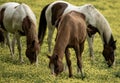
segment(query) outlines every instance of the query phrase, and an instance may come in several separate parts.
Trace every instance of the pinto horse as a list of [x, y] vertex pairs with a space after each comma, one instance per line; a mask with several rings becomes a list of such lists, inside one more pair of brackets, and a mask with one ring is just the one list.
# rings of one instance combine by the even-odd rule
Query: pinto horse
[[21, 51], [22, 48], [21, 47], [20, 37], [22, 36], [26, 36], [27, 47], [26, 51], [26, 55], [28, 58], [31, 64], [34, 63], [36, 63], [37, 65], [38, 61], [39, 45], [39, 41], [37, 36], [36, 25], [36, 18], [34, 14], [30, 8], [30, 7], [23, 3], [21, 4], [13, 2], [8, 2], [10, 3], [6, 3], [2, 5], [0, 13], [0, 25], [1, 25], [3, 30], [4, 30], [5, 37], [7, 38], [8, 45], [10, 49], [11, 55], [13, 58], [14, 56], [13, 49], [11, 45], [9, 37], [9, 33], [15, 34], [14, 35], [14, 37], [17, 41], [19, 53], [19, 58], [20, 62], [23, 62]]
[[72, 74], [72, 70], [70, 57], [69, 48], [73, 48], [75, 50], [77, 61], [77, 65], [81, 74], [82, 80], [84, 77], [84, 75], [82, 69], [82, 53], [84, 49], [84, 44], [87, 34], [86, 28], [87, 26], [86, 27], [85, 16], [83, 14], [73, 11], [72, 11], [67, 14], [62, 16], [59, 20], [58, 22], [57, 20], [58, 24], [58, 30], [57, 34], [56, 41], [54, 49], [53, 54], [52, 56], [48, 56], [50, 59], [49, 67], [50, 67], [52, 73], [56, 75], [57, 75], [63, 71], [63, 66], [64, 68], [62, 61], [62, 60], [64, 56], [64, 51], [65, 53], [66, 61], [68, 66], [69, 72], [69, 77], [70, 77], [74, 76]]
[[[116, 42], [113, 37], [112, 32], [112, 31], [108, 22], [105, 18], [94, 6], [90, 4], [86, 4], [86, 5], [81, 6], [80, 11], [81, 12], [86, 16], [86, 21], [88, 24], [88, 29], [86, 30], [91, 29], [92, 33], [92, 34], [91, 33], [91, 32], [88, 31], [88, 41], [90, 52], [91, 57], [93, 57], [93, 43], [94, 35], [97, 31], [100, 35], [103, 43], [103, 46], [104, 48], [102, 53], [109, 67], [112, 66], [113, 62], [114, 64], [114, 52], [116, 48]], [[90, 35], [89, 34], [90, 33], [92, 35]]]
[[88, 34], [87, 38], [90, 52], [90, 56], [93, 61], [94, 54], [93, 51], [93, 41], [95, 33], [98, 32], [101, 37], [101, 38], [103, 42], [103, 47], [104, 47], [103, 51], [103, 55], [105, 59], [106, 60], [109, 67], [114, 63], [114, 54], [116, 47], [116, 41], [115, 41], [113, 36], [112, 33], [110, 26], [108, 22], [105, 18], [94, 6], [90, 4], [86, 4], [82, 6], [75, 6], [67, 2], [63, 1], [56, 1], [52, 3], [45, 6], [42, 11], [41, 13], [39, 25], [39, 30], [38, 37], [40, 42], [44, 42], [43, 41], [45, 34], [46, 28], [48, 25], [48, 41], [49, 51], [51, 51], [51, 43], [52, 37], [55, 27], [57, 28], [56, 21], [59, 17], [73, 10], [84, 14], [85, 15], [85, 19], [88, 27], [87, 30], [89, 34]]

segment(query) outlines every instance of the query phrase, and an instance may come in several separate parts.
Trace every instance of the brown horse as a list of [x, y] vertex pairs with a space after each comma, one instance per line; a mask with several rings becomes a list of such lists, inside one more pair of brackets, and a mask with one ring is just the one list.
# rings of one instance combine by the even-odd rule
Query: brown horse
[[77, 65], [79, 70], [80, 70], [82, 78], [84, 77], [84, 75], [82, 69], [82, 53], [84, 49], [84, 44], [86, 37], [86, 29], [85, 16], [83, 14], [73, 11], [72, 11], [67, 14], [63, 16], [59, 19], [57, 20], [60, 20], [56, 22], [58, 22], [58, 30], [57, 34], [56, 41], [54, 49], [53, 54], [52, 56], [48, 56], [49, 60], [50, 58], [49, 66], [51, 70], [52, 74], [57, 75], [62, 72], [64, 67], [62, 61], [64, 54], [65, 53], [67, 65], [68, 65], [69, 73], [69, 77], [72, 77], [72, 70], [70, 57], [69, 48], [73, 48], [75, 50], [77, 61]]

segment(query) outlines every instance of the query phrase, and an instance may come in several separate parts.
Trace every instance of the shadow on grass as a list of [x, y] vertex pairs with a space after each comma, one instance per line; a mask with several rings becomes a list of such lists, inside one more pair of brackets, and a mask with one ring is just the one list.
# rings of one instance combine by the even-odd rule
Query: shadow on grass
[[20, 61], [19, 61], [17, 56], [13, 57], [15, 58], [13, 60], [9, 54], [8, 54], [5, 56], [0, 57], [0, 61], [4, 63], [7, 63], [17, 65], [21, 65], [25, 63], [20, 63]]
[[[35, 74], [30, 73], [21, 71], [16, 71], [12, 72], [8, 71], [4, 71], [1, 73], [1, 77], [5, 79], [9, 78], [20, 79], [29, 79], [29, 81], [33, 81], [34, 79], [34, 83], [44, 83], [46, 81], [42, 78], [41, 78]], [[39, 77], [39, 78], [38, 79], [38, 77]]]
[[115, 77], [120, 78], [120, 70], [116, 72], [114, 72]]

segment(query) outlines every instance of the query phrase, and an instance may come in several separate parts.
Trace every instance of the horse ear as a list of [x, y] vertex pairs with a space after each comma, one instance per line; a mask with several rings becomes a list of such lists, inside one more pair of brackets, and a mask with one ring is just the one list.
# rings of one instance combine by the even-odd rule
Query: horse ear
[[113, 48], [114, 49], [116, 49], [116, 40], [112, 42], [111, 45]]

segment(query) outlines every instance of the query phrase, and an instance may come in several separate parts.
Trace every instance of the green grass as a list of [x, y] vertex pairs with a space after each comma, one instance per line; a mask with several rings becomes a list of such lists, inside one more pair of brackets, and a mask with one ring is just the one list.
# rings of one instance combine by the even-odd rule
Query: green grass
[[[119, 29], [120, 23], [120, 9], [119, 11], [120, 5], [119, 6], [120, 1], [118, 0], [102, 0], [104, 1], [96, 0], [65, 0], [73, 4], [78, 5], [82, 5], [86, 3], [90, 3], [92, 4], [106, 17], [110, 24], [114, 36], [117, 41], [117, 46], [115, 58], [116, 60], [116, 65], [109, 69], [105, 63], [104, 58], [101, 53], [103, 48], [102, 46], [102, 42], [99, 35], [97, 34], [96, 33], [94, 44], [94, 48], [95, 60], [94, 64], [91, 64], [89, 54], [87, 42], [85, 44], [85, 49], [83, 55], [83, 67], [86, 77], [84, 80], [81, 80], [81, 76], [76, 72], [76, 60], [75, 55], [73, 50], [71, 50], [71, 57], [73, 70], [73, 74], [74, 74], [73, 78], [69, 78], [68, 75], [68, 71], [62, 73], [57, 77], [52, 76], [50, 75], [50, 71], [48, 68], [48, 62], [49, 62], [46, 56], [47, 50], [47, 35], [41, 48], [41, 52], [39, 55], [39, 63], [38, 67], [32, 66], [34, 65], [29, 65], [29, 62], [26, 56], [25, 55], [26, 44], [25, 37], [22, 38], [22, 47], [23, 45], [22, 51], [22, 55], [24, 59], [25, 63], [21, 64], [18, 61], [18, 57], [17, 46], [16, 49], [16, 55], [14, 60], [11, 59], [9, 50], [7, 46], [3, 48], [1, 46], [0, 49], [0, 83], [80, 83], [78, 82], [85, 83], [120, 83], [120, 38], [120, 33], [119, 35], [120, 27]], [[56, 1], [54, 0], [11, 0], [0, 0], [0, 4], [11, 1], [21, 2], [22, 3], [23, 2], [29, 5], [34, 12], [37, 18], [37, 24], [39, 21], [40, 12], [45, 5], [51, 2]], [[55, 34], [53, 40], [53, 46], [54, 44]]]

